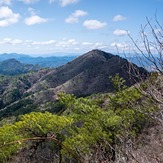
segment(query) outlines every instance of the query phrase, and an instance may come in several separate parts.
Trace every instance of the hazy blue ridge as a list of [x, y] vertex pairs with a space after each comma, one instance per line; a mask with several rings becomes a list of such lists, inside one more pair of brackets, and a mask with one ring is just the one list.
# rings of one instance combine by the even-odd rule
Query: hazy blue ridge
[[12, 59], [13, 58], [22, 63], [28, 64], [32, 64], [36, 65], [37, 64], [42, 67], [47, 67], [54, 68], [65, 64], [71, 61], [77, 57], [77, 54], [76, 56], [72, 55], [74, 56], [59, 56], [43, 57], [33, 57], [23, 54], [10, 53], [12, 54], [3, 53], [5, 54], [0, 54], [0, 62], [4, 61], [8, 59]]

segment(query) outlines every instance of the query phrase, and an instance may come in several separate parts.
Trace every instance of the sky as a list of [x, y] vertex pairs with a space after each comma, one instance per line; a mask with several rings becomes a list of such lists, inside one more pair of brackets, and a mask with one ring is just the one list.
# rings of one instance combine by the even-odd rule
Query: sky
[[147, 18], [150, 19], [152, 24], [155, 23], [155, 14], [157, 14], [157, 18], [162, 26], [163, 22], [163, 0], [0, 0], [0, 53], [16, 53], [27, 54], [35, 56], [52, 55], [58, 52], [70, 54], [81, 54], [89, 51], [93, 49], [100, 49], [108, 52], [115, 53], [118, 51], [132, 51], [132, 42], [128, 35], [131, 35], [135, 40], [139, 40], [140, 36], [141, 26], [145, 26], [147, 22]]

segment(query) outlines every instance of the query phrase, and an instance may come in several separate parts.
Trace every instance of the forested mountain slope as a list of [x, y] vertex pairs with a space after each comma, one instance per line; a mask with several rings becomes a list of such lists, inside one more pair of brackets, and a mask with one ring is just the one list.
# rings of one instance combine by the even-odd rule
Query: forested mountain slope
[[32, 71], [39, 71], [37, 70], [41, 69], [41, 67], [37, 65], [28, 64], [24, 64], [20, 62], [13, 58], [11, 59], [9, 59], [2, 62], [0, 62], [0, 74], [7, 75], [15, 75], [22, 74]]
[[[1, 105], [0, 108], [6, 113], [11, 112], [11, 110], [20, 110], [29, 112], [33, 109], [30, 108], [38, 108], [41, 104], [45, 105], [50, 102], [55, 102], [59, 92], [71, 93], [79, 97], [82, 96], [87, 96], [96, 93], [102, 93], [111, 92], [115, 89], [109, 77], [111, 76], [113, 77], [117, 74], [125, 80], [125, 85], [130, 86], [143, 79], [145, 79], [148, 74], [146, 70], [135, 65], [134, 64], [134, 69], [130, 69], [130, 64], [127, 60], [122, 58], [103, 51], [97, 50], [93, 50], [79, 57], [63, 66], [53, 69], [41, 70], [37, 72], [21, 76], [23, 77], [17, 77], [10, 81], [10, 79], [6, 80], [2, 80], [1, 84], [1, 88], [0, 101]], [[139, 76], [135, 76], [135, 72], [139, 72]], [[3, 116], [3, 111], [0, 112], [1, 116]]]

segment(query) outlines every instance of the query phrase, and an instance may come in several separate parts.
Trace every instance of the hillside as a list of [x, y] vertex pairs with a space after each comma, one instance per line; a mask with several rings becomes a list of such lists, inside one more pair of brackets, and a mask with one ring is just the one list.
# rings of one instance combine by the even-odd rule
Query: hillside
[[[51, 70], [45, 69], [40, 70], [35, 72], [31, 72], [26, 74], [23, 74], [15, 76], [10, 76], [0, 75], [0, 109], [3, 109], [4, 107], [9, 105], [15, 102], [20, 99], [21, 99], [25, 98], [23, 97], [28, 89], [32, 87], [31, 86], [39, 81], [44, 75], [50, 71]], [[13, 108], [10, 109], [13, 111]], [[2, 113], [2, 110], [1, 111]]]
[[68, 93], [72, 93], [78, 96], [82, 96], [89, 95], [94, 93], [107, 92], [113, 91], [114, 88], [109, 80], [109, 76], [114, 76], [118, 73], [120, 76], [126, 80], [126, 85], [129, 86], [133, 85], [134, 83], [139, 81], [141, 79], [134, 77], [136, 78], [131, 79], [129, 75], [133, 74], [138, 70], [143, 79], [144, 78], [146, 77], [147, 73], [143, 68], [139, 68], [138, 66], [134, 65], [135, 67], [135, 72], [131, 70], [130, 74], [129, 73], [130, 69], [129, 68], [129, 63], [127, 60], [115, 55], [98, 50], [93, 50], [77, 58], [71, 62], [63, 66], [53, 70], [49, 73], [38, 83], [37, 83], [27, 91], [30, 92], [36, 92], [46, 90], [49, 88], [53, 88], [57, 91], [64, 91]]
[[[163, 98], [159, 95], [162, 93], [162, 76], [157, 73], [152, 73], [149, 77], [146, 70], [135, 65], [131, 68], [130, 64], [126, 59], [98, 50], [92, 50], [69, 63], [55, 69], [42, 69], [38, 71], [15, 76], [0, 76], [0, 161], [4, 162], [15, 163], [29, 162], [33, 163], [38, 162], [46, 163], [47, 161], [52, 162], [84, 162], [86, 161], [91, 163], [104, 161], [109, 162], [162, 162], [163, 158], [162, 153], [162, 118], [162, 105], [158, 100]], [[61, 91], [72, 94], [66, 94]], [[151, 96], [151, 90], [154, 97]]]
[[37, 65], [28, 64], [24, 64], [20, 62], [13, 58], [14, 59], [9, 59], [2, 62], [0, 62], [0, 74], [7, 75], [16, 75], [26, 73], [32, 71], [36, 71], [40, 69], [41, 67]]
[[[134, 71], [129, 70], [129, 63], [126, 59], [98, 50], [93, 50], [79, 57], [63, 66], [59, 67], [55, 69], [50, 69], [45, 71], [39, 75], [41, 71], [28, 75], [22, 77], [14, 80], [14, 82], [7, 82], [6, 80], [2, 81], [1, 86], [1, 93], [0, 98], [1, 106], [1, 110], [0, 117], [12, 110], [19, 110], [20, 113], [25, 111], [30, 112], [32, 107], [34, 109], [40, 108], [41, 110], [40, 104], [45, 109], [48, 103], [56, 101], [57, 96], [58, 92], [62, 91], [67, 93], [71, 93], [79, 97], [82, 96], [86, 96], [97, 93], [101, 93], [112, 92], [114, 89], [113, 85], [109, 78], [110, 76], [114, 77], [117, 73], [118, 75], [126, 80], [126, 85], [130, 86], [134, 84], [147, 76], [147, 72], [142, 68], [140, 68], [134, 65]], [[141, 79], [135, 77], [131, 78], [131, 73], [135, 74], [135, 69], [141, 77]], [[31, 79], [35, 81], [36, 82], [31, 82]], [[127, 73], [130, 71], [130, 74]]]
[[61, 107], [61, 111], [57, 114], [53, 114], [48, 112], [33, 112], [29, 114], [22, 115], [15, 119], [13, 116], [7, 119], [0, 121], [0, 147], [0, 160], [6, 161], [10, 163], [23, 163], [28, 162], [32, 163], [39, 162], [45, 163], [50, 162], [70, 162], [77, 163], [88, 162], [92, 163], [105, 161], [109, 163], [124, 162], [134, 163], [138, 162], [142, 163], [147, 162], [156, 162], [160, 163], [163, 161], [162, 148], [163, 143], [162, 134], [163, 130], [161, 123], [161, 117], [157, 115], [160, 111], [155, 102], [145, 96], [134, 87], [130, 88], [121, 89], [113, 94], [95, 94], [88, 97], [77, 98], [73, 95], [61, 93], [58, 96], [59, 103]]

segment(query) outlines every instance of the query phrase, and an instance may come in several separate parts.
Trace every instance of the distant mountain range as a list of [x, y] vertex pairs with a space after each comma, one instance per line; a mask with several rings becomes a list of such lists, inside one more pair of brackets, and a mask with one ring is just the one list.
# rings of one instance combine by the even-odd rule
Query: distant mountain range
[[[140, 81], [139, 77], [144, 78], [145, 79], [148, 73], [146, 70], [135, 65], [133, 69], [130, 68], [130, 64], [127, 60], [115, 55], [98, 50], [93, 50], [89, 52], [78, 57], [72, 61], [64, 65], [57, 68], [49, 69], [43, 69], [36, 72], [25, 74], [27, 75], [16, 77], [11, 79], [10, 77], [1, 79], [0, 82], [0, 117], [13, 112], [20, 110], [21, 114], [22, 113], [33, 111], [36, 109], [41, 109], [41, 105], [45, 109], [49, 103], [55, 102], [59, 92], [71, 93], [77, 96], [86, 96], [97, 93], [101, 93], [112, 92], [114, 89], [112, 82], [109, 79], [110, 75], [114, 77], [117, 73], [126, 80], [126, 85], [130, 86]], [[136, 73], [134, 72], [138, 72], [140, 76], [131, 75]]]
[[[13, 53], [7, 54], [9, 53], [3, 53], [5, 54], [0, 54], [0, 62], [10, 59], [14, 59], [13, 58], [22, 63], [27, 64], [39, 65], [40, 67], [51, 68], [55, 68], [64, 65], [69, 62], [73, 60], [79, 56], [80, 55], [61, 53], [57, 53], [53, 56], [35, 57], [29, 56], [29, 55]], [[152, 65], [153, 65], [152, 62], [146, 61], [148, 60], [144, 57], [140, 55], [138, 58], [138, 56], [133, 54], [130, 56], [126, 56], [122, 54], [118, 54], [121, 56], [131, 62], [141, 67], [144, 67], [150, 71], [153, 70]], [[159, 56], [155, 55], [156, 57], [155, 61], [156, 61], [159, 66], [157, 57]]]
[[54, 68], [65, 64], [71, 61], [77, 57], [77, 55], [75, 56], [76, 55], [70, 56], [59, 56], [43, 57], [32, 57], [24, 54], [10, 53], [12, 54], [5, 53], [4, 54], [0, 54], [0, 62], [4, 61], [5, 60], [11, 59], [13, 58], [22, 63], [29, 64], [34, 64], [34, 65], [36, 64], [42, 67], [49, 67]]
[[13, 58], [14, 59], [8, 59], [4, 61], [0, 62], [0, 74], [5, 75], [16, 75], [30, 72], [31, 71], [38, 71], [41, 67], [37, 65], [27, 64], [22, 63]]

